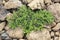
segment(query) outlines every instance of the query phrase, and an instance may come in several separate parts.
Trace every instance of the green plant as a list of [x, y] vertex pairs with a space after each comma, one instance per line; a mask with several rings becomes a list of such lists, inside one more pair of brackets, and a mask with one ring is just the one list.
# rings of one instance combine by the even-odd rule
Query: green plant
[[27, 33], [31, 32], [33, 30], [39, 30], [43, 29], [43, 26], [49, 24], [51, 24], [54, 20], [54, 18], [50, 12], [45, 10], [41, 10], [35, 11], [35, 12], [30, 9], [30, 8], [25, 6], [24, 4], [23, 6], [18, 9], [18, 11], [14, 11], [13, 14], [14, 15], [10, 18], [8, 18], [8, 24], [11, 28], [15, 29], [14, 28], [20, 27], [23, 28], [24, 32]]

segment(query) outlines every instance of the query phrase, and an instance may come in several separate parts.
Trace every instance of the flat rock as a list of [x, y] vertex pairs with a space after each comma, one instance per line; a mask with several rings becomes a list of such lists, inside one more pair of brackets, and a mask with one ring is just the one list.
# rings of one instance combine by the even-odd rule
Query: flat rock
[[23, 38], [24, 34], [22, 30], [23, 29], [17, 28], [13, 29], [11, 29], [7, 30], [7, 33], [10, 37], [15, 38]]
[[27, 35], [27, 39], [30, 40], [50, 40], [50, 35], [48, 30], [47, 29], [43, 29], [45, 30], [39, 31], [34, 32], [34, 31]]
[[22, 5], [21, 1], [17, 0], [10, 0], [4, 4], [5, 9], [17, 8], [21, 6], [22, 6]]
[[37, 9], [43, 9], [45, 7], [44, 4], [44, 0], [33, 0], [33, 1], [28, 4], [28, 5], [32, 10]]

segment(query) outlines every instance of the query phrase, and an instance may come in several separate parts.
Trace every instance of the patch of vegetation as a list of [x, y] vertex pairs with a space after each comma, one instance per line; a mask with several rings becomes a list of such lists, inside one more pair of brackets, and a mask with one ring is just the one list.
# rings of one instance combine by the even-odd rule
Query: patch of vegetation
[[54, 18], [50, 12], [45, 10], [40, 10], [33, 12], [35, 11], [32, 11], [28, 6], [28, 8], [24, 5], [17, 10], [19, 11], [14, 11], [13, 14], [14, 15], [10, 17], [12, 18], [8, 18], [8, 25], [13, 29], [19, 27], [23, 28], [24, 32], [27, 33], [32, 32], [30, 31], [34, 30], [37, 31], [35, 30], [39, 30], [43, 29], [44, 25], [51, 24], [54, 20]]

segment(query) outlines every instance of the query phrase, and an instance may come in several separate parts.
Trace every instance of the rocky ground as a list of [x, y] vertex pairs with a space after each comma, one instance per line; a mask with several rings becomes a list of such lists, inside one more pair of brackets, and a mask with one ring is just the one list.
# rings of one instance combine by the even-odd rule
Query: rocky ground
[[[60, 40], [60, 0], [0, 0], [0, 40]], [[16, 10], [17, 8], [22, 6], [23, 4], [29, 6], [32, 10], [39, 9], [45, 9], [51, 11], [49, 12], [53, 12], [52, 13], [55, 18], [55, 21], [50, 25], [48, 25], [44, 26], [44, 30], [35, 32], [33, 31], [27, 35], [25, 36], [22, 30], [23, 29], [18, 28], [14, 29], [14, 30], [9, 28], [7, 25], [7, 22], [6, 17], [11, 16], [12, 15], [12, 11]]]

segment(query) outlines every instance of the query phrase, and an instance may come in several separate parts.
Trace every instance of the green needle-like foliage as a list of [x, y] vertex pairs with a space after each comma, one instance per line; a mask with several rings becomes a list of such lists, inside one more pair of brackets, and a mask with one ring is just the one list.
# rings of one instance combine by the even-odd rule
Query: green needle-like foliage
[[39, 30], [43, 29], [44, 25], [46, 25], [50, 24], [54, 21], [54, 17], [53, 16], [50, 12], [45, 10], [41, 10], [35, 11], [35, 12], [30, 9], [30, 8], [25, 6], [24, 4], [23, 6], [18, 9], [18, 11], [13, 12], [13, 16], [10, 18], [8, 18], [8, 24], [11, 28], [15, 29], [14, 28], [20, 27], [23, 28], [24, 32], [27, 33], [32, 32], [30, 31], [34, 30], [37, 31], [35, 30]]

